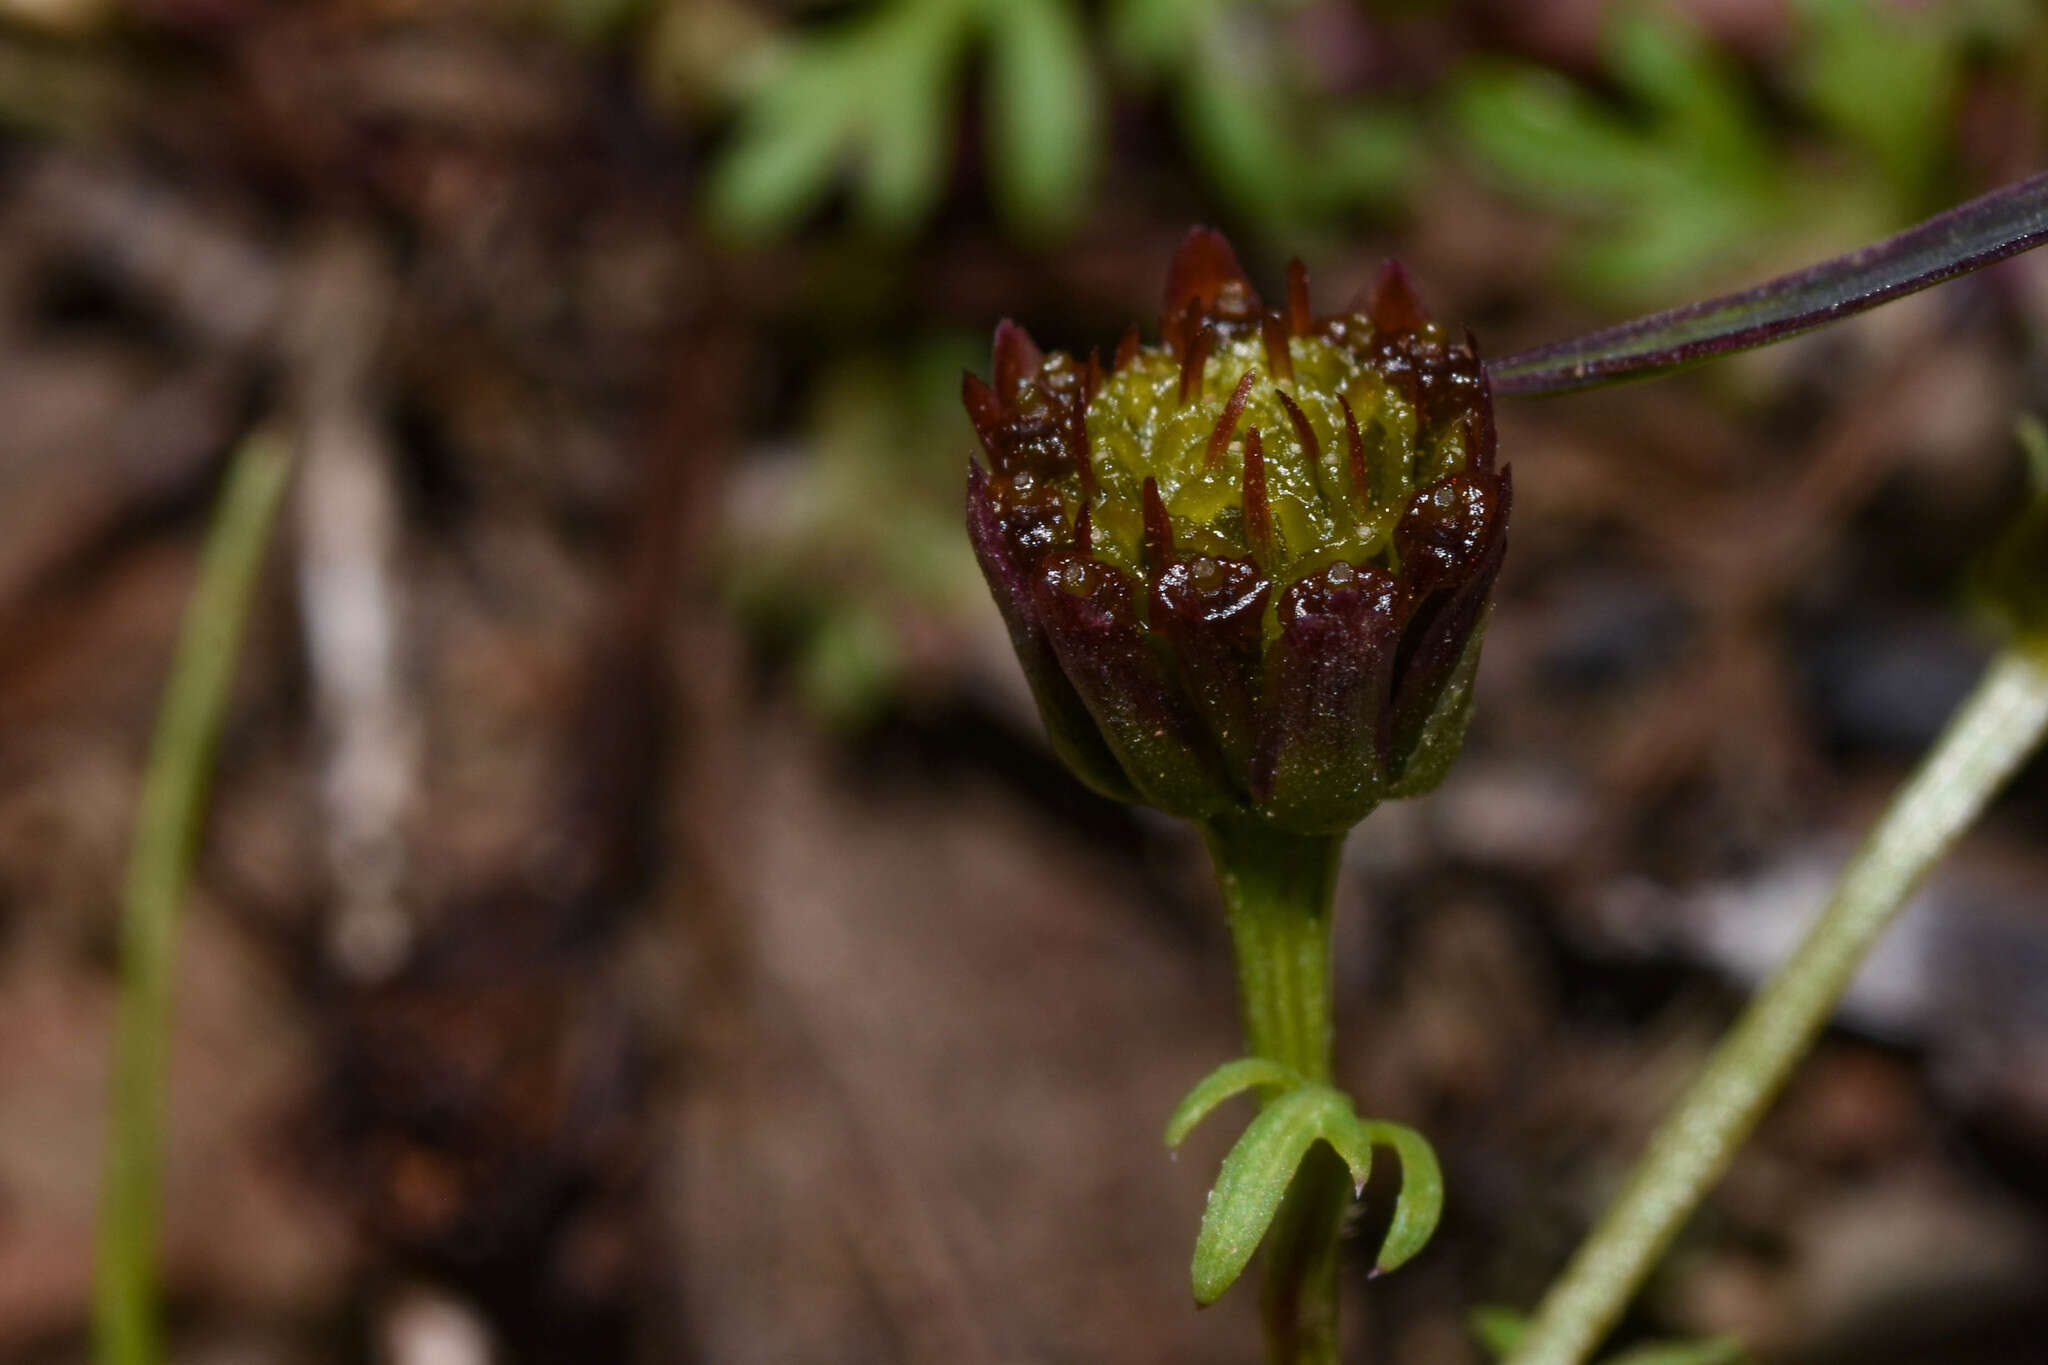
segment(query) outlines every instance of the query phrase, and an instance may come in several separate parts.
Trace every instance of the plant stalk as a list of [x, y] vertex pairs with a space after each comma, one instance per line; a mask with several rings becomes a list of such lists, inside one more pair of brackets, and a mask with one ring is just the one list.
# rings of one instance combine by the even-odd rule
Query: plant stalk
[[[1327, 1084], [1331, 1078], [1333, 1045], [1331, 914], [1342, 836], [1300, 837], [1252, 827], [1212, 827], [1205, 832], [1225, 903], [1235, 952], [1248, 1053], [1282, 1063], [1311, 1083]], [[1268, 1238], [1262, 1307], [1269, 1365], [1334, 1365], [1338, 1358], [1338, 1236], [1353, 1192], [1343, 1161], [1320, 1143], [1311, 1150], [1291, 1182]]]
[[179, 908], [186, 891], [219, 732], [250, 601], [290, 466], [289, 451], [279, 439], [259, 434], [246, 442], [234, 459], [209, 530], [192, 598], [185, 614], [143, 781], [124, 890], [119, 982], [105, 1174], [96, 1252], [94, 1307], [95, 1356], [101, 1365], [151, 1365], [162, 1356], [156, 1316], [157, 1229], [161, 1178], [160, 1140]]
[[2048, 650], [2037, 645], [2000, 654], [1839, 878], [1830, 901], [1793, 956], [1778, 970], [1716, 1049], [1690, 1090], [1656, 1131], [1630, 1179], [1540, 1305], [1512, 1365], [1581, 1365], [1603, 1339], [1676, 1233], [1721, 1174], [1825, 1024], [1867, 954], [1933, 863], [1949, 848], [2048, 732]]

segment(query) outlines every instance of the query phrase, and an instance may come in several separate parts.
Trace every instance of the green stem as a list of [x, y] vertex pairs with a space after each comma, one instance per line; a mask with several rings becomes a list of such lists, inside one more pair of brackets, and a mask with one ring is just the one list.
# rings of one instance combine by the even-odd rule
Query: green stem
[[1602, 1340], [1673, 1237], [1722, 1172], [1824, 1025], [1862, 961], [1927, 870], [1982, 810], [2048, 731], [2048, 652], [2011, 649], [2000, 655], [1840, 877], [1833, 897], [1796, 952], [1776, 973], [1713, 1053], [1694, 1085], [1654, 1134], [1633, 1175], [1541, 1304], [1512, 1365], [1580, 1365]]
[[94, 1311], [96, 1358], [102, 1365], [148, 1365], [160, 1358], [155, 1309], [156, 1243], [160, 1179], [160, 1129], [179, 906], [184, 898], [215, 747], [247, 611], [291, 461], [280, 441], [259, 435], [246, 442], [234, 460], [209, 531], [192, 599], [185, 615], [144, 778], [124, 891], [120, 976], [105, 1177], [97, 1251]]
[[[1331, 914], [1341, 837], [1291, 837], [1252, 827], [1213, 827], [1205, 831], [1225, 902], [1235, 952], [1249, 1053], [1282, 1063], [1312, 1083], [1328, 1084], [1332, 1070]], [[1352, 1194], [1347, 1169], [1334, 1152], [1318, 1144], [1296, 1172], [1269, 1234], [1263, 1309], [1270, 1365], [1334, 1365], [1338, 1354], [1337, 1309], [1338, 1233]]]

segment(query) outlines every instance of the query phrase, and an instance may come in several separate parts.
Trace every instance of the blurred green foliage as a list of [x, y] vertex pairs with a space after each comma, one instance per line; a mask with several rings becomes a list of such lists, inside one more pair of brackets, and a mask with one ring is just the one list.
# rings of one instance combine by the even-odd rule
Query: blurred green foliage
[[898, 694], [906, 672], [906, 643], [925, 622], [959, 621], [985, 605], [985, 593], [960, 525], [963, 456], [975, 440], [958, 400], [961, 370], [985, 363], [986, 342], [948, 334], [914, 344], [901, 354], [852, 356], [836, 362], [815, 388], [801, 458], [780, 462], [737, 515], [727, 580], [734, 601], [754, 629], [786, 652], [802, 698], [811, 712], [844, 729], [869, 724]]
[[[1440, 126], [1499, 182], [1572, 223], [1571, 280], [1602, 303], [1631, 304], [1894, 227], [1950, 198], [1957, 103], [1971, 64], [2048, 44], [2048, 15], [2029, 0], [1962, 0], [1935, 6], [1884, 0], [1791, 0], [1790, 41], [1769, 61], [1738, 61], [1662, 0], [1623, 0], [1607, 10], [1598, 80], [1578, 80], [1527, 60], [1479, 59], [1428, 98], [1335, 89], [1315, 64], [1317, 39], [1300, 0], [858, 0], [814, 21], [775, 19], [730, 0], [671, 0], [649, 44], [656, 79], [704, 116], [731, 120], [714, 151], [705, 205], [730, 240], [755, 243], [793, 231], [844, 190], [857, 227], [899, 239], [920, 229], [949, 191], [969, 97], [979, 100], [986, 186], [1005, 223], [1022, 238], [1045, 243], [1071, 230], [1114, 183], [1106, 131], [1111, 102], [1151, 102], [1170, 115], [1190, 167], [1242, 225], [1284, 243], [1402, 203], [1428, 168], [1429, 130]], [[583, 32], [613, 27], [637, 0], [559, 0]], [[1359, 22], [1377, 33], [1396, 21], [1361, 3]]]
[[1095, 158], [1098, 114], [1081, 35], [1063, 0], [889, 0], [841, 22], [824, 33], [770, 45], [746, 84], [737, 129], [707, 188], [713, 218], [727, 233], [742, 239], [760, 238], [787, 228], [817, 206], [850, 168], [858, 217], [869, 229], [898, 234], [920, 226], [943, 194], [952, 140], [956, 86], [971, 44], [985, 38], [989, 63], [988, 120], [998, 194], [1021, 229], [1044, 232], [1071, 219], [1081, 206]]
[[[1885, 0], [1795, 0], [1796, 40], [1765, 86], [1667, 5], [1637, 2], [1610, 10], [1601, 49], [1607, 92], [1527, 62], [1474, 62], [1449, 92], [1454, 126], [1477, 161], [1513, 190], [1568, 217], [1578, 230], [1569, 265], [1576, 284], [1599, 298], [1625, 302], [1673, 296], [1704, 280], [1752, 270], [1767, 253], [1813, 254], [1803, 244], [1880, 235], [1939, 206], [1954, 188], [1942, 182], [1953, 148], [1956, 102], [1967, 65], [1982, 54], [2009, 50], [2042, 27], [2041, 13], [2000, 0], [1908, 7]], [[1801, 143], [1794, 132], [1820, 133]]]
[[1284, 27], [1289, 6], [1218, 0], [1124, 0], [1109, 10], [1108, 41], [1119, 67], [1139, 87], [1167, 91], [1191, 153], [1236, 214], [1276, 235], [1300, 234], [1349, 209], [1386, 206], [1398, 200], [1420, 165], [1420, 119], [1397, 104], [1332, 97], [1305, 78], [1303, 56]]
[[977, 52], [982, 59], [987, 175], [995, 204], [1014, 230], [1033, 239], [1055, 238], [1083, 216], [1099, 181], [1109, 89], [1165, 93], [1195, 158], [1223, 198], [1252, 225], [1277, 233], [1297, 231], [1349, 209], [1386, 203], [1404, 186], [1415, 159], [1415, 122], [1397, 110], [1319, 91], [1289, 23], [1300, 6], [1273, 0], [1119, 0], [1096, 14], [1072, 0], [880, 0], [822, 27], [759, 42], [733, 95], [738, 120], [707, 190], [713, 220], [736, 240], [764, 239], [796, 226], [847, 179], [857, 220], [873, 232], [902, 235], [923, 224], [949, 182], [963, 73]]
[[2014, 434], [2027, 458], [2030, 494], [2022, 508], [1974, 567], [1969, 588], [1979, 614], [1989, 620], [2000, 636], [2048, 654], [2048, 428], [2036, 415], [2026, 414], [2017, 421]]

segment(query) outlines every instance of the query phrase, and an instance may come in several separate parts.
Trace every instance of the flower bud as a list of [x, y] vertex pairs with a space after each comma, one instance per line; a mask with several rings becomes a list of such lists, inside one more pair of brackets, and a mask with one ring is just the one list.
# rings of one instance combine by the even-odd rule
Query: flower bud
[[1491, 399], [1473, 345], [1428, 319], [1403, 269], [1390, 263], [1371, 295], [1340, 315], [1314, 317], [1301, 265], [1290, 266], [1284, 308], [1265, 307], [1220, 233], [1194, 230], [1171, 264], [1157, 347], [1127, 333], [1111, 365], [1044, 352], [1007, 320], [995, 332], [992, 383], [967, 374], [963, 396], [987, 460], [970, 465], [968, 532], [1056, 748], [1083, 779], [1104, 793], [1200, 820], [1254, 820], [1300, 835], [1342, 832], [1387, 797], [1419, 794], [1439, 782], [1461, 743], [1489, 594], [1504, 551], [1511, 490], [1507, 469], [1496, 470]]

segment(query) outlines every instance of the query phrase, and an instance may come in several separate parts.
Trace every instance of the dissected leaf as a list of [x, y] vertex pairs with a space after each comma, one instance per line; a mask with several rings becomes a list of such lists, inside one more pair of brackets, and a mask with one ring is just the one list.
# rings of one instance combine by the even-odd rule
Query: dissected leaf
[[713, 173], [708, 192], [713, 219], [732, 236], [756, 240], [787, 228], [821, 202], [843, 172], [855, 172], [855, 205], [867, 225], [884, 232], [902, 232], [927, 215], [943, 189], [954, 80], [976, 17], [972, 0], [897, 0], [803, 43], [751, 83], [731, 145]]
[[[987, 176], [996, 205], [1016, 230], [1042, 238], [1068, 229], [1084, 214], [1101, 155], [1105, 104], [1093, 42], [1106, 40], [1121, 74], [1164, 84], [1191, 151], [1238, 212], [1284, 234], [1319, 218], [1388, 199], [1416, 172], [1421, 134], [1416, 120], [1385, 104], [1347, 101], [1320, 89], [1285, 10], [1240, 0], [1121, 0], [1101, 11], [1101, 35], [1089, 26], [1095, 10], [1078, 0], [873, 0], [836, 25], [796, 39], [771, 79], [723, 79], [721, 89], [740, 88], [738, 125], [710, 179], [707, 197], [714, 221], [733, 237], [756, 240], [789, 229], [844, 182], [864, 224], [897, 235], [927, 219], [944, 191], [958, 113], [956, 84], [971, 47], [986, 52]], [[629, 5], [640, 0], [558, 0], [562, 4]]]
[[1582, 224], [1569, 257], [1583, 288], [1599, 296], [1630, 295], [1717, 267], [1729, 253], [1750, 249], [1788, 216], [1767, 140], [1749, 116], [1740, 85], [1674, 17], [1633, 7], [1617, 10], [1606, 42], [1609, 64], [1649, 114], [1632, 117], [1545, 68], [1500, 63], [1476, 63], [1453, 88], [1453, 106], [1462, 137], [1512, 189], [1555, 207]]
[[712, 176], [706, 192], [714, 220], [723, 232], [740, 239], [757, 239], [774, 233], [810, 211], [825, 195], [838, 168], [846, 132], [830, 111], [835, 104], [820, 87], [810, 110], [797, 116], [772, 106], [750, 112]]
[[1667, 5], [1615, 5], [1602, 38], [1603, 69], [1629, 98], [1625, 109], [1536, 65], [1475, 64], [1456, 88], [1453, 101], [1462, 138], [1496, 174], [1521, 193], [1549, 204], [1578, 222], [1570, 259], [1580, 283], [1594, 294], [1627, 295], [1681, 288], [1684, 277], [1718, 275], [1807, 237], [1868, 236], [1922, 208], [1929, 187], [1946, 163], [1954, 105], [1972, 53], [2013, 41], [2009, 26], [1988, 21], [1983, 4], [1906, 8], [1879, 0], [1798, 0], [1801, 40], [1788, 65], [1786, 86], [1809, 117], [1855, 153], [1821, 181], [1781, 150], [1770, 109], [1700, 31]]
[[1869, 0], [1804, 0], [1799, 9], [1809, 39], [1800, 45], [1799, 85], [1813, 111], [1858, 142], [1903, 186], [1921, 189], [1938, 166], [1942, 146], [1954, 124], [1952, 112], [1961, 85], [1961, 56], [1952, 20], [1935, 9], [1917, 13], [1895, 4], [1876, 4]]
[[895, 235], [913, 228], [929, 214], [943, 192], [947, 167], [949, 82], [947, 71], [918, 63], [906, 63], [898, 70], [894, 87], [875, 94], [868, 103], [865, 146], [857, 197], [858, 212], [869, 227]]
[[988, 0], [986, 10], [989, 44], [989, 134], [994, 186], [1000, 208], [1028, 233], [1046, 234], [1070, 225], [1083, 210], [1100, 135], [1100, 98], [1091, 72], [1085, 35], [1068, 0]]
[[972, 29], [973, 14], [966, 0], [907, 0], [871, 38], [876, 47], [862, 66], [865, 157], [857, 203], [863, 218], [873, 229], [900, 234], [928, 215], [943, 190], [954, 99], [954, 79]]

